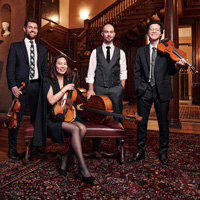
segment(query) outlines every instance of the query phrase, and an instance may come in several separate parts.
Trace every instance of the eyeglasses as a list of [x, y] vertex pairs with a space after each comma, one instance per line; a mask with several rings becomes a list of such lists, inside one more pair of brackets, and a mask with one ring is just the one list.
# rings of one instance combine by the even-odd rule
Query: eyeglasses
[[149, 29], [150, 32], [160, 32], [160, 30], [158, 29]]

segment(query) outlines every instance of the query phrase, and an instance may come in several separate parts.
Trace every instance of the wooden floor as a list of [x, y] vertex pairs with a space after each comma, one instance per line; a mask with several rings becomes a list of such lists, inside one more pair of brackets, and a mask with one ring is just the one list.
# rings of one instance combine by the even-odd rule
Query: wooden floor
[[[0, 113], [0, 161], [4, 160], [8, 158], [7, 154], [8, 152], [8, 129], [3, 126], [3, 122], [5, 118], [6, 114], [4, 113]], [[185, 122], [181, 122], [182, 127], [180, 128], [182, 129], [176, 129], [170, 128], [170, 132], [188, 133], [188, 134], [192, 133], [193, 134], [199, 134], [200, 132], [200, 123]], [[25, 151], [25, 147], [24, 130], [29, 124], [29, 116], [24, 116], [23, 121], [22, 119], [21, 125], [18, 136], [18, 144], [17, 149], [19, 153], [24, 153]], [[136, 104], [128, 104], [124, 109], [124, 113], [125, 115], [128, 111], [128, 114], [131, 114], [132, 112], [137, 110], [136, 108]], [[149, 120], [148, 126], [148, 130], [158, 130], [158, 125], [157, 120]], [[124, 123], [125, 128], [131, 128], [135, 129], [137, 128], [134, 122], [135, 121], [129, 123], [126, 119]], [[189, 104], [192, 106], [189, 102], [180, 102], [180, 104]]]

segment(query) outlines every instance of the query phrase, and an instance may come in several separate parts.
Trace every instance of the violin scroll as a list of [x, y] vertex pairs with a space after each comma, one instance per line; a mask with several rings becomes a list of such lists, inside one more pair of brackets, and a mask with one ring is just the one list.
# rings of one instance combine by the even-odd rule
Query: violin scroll
[[[134, 117], [136, 122], [141, 121], [143, 118], [137, 114], [137, 113], [136, 111], [133, 115], [133, 117]], [[129, 116], [129, 115], [128, 114], [128, 116]]]

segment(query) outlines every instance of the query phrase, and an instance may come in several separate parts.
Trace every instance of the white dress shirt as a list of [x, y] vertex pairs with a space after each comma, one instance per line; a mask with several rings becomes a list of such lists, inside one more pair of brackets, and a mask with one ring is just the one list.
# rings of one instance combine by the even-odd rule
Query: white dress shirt
[[[34, 48], [35, 60], [35, 72], [34, 77], [30, 80], [34, 80], [39, 78], [38, 68], [37, 63], [37, 56], [38, 58], [37, 53], [37, 47], [34, 39], [33, 41]], [[28, 55], [29, 61], [29, 66], [30, 64], [30, 48], [31, 44], [29, 39], [27, 38], [24, 39], [24, 40]]]
[[[95, 72], [97, 64], [96, 49], [94, 49], [91, 54], [90, 58], [88, 71], [86, 79], [86, 83], [94, 83]], [[127, 78], [127, 72], [126, 57], [124, 51], [120, 49], [120, 62], [119, 60], [120, 66], [120, 80], [126, 80]], [[110, 50], [110, 60], [111, 60], [113, 55], [115, 46], [112, 44], [110, 45], [109, 46], [111, 47]], [[107, 51], [106, 47], [109, 45], [107, 45], [103, 43], [102, 46], [103, 53], [106, 60], [106, 55]]]

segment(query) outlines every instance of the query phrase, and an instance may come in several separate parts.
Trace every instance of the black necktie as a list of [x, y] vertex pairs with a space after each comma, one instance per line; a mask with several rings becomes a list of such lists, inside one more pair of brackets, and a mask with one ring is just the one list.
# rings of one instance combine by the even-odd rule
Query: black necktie
[[151, 74], [150, 85], [153, 87], [155, 84], [155, 75], [154, 71], [155, 67], [155, 62], [157, 53], [156, 52], [156, 48], [154, 47], [151, 49], [153, 50], [152, 53], [151, 68]]
[[31, 44], [30, 49], [30, 70], [29, 75], [31, 79], [34, 77], [35, 73], [35, 56], [33, 42], [34, 41], [30, 41]]
[[110, 48], [112, 47], [108, 46], [106, 47], [107, 49], [107, 54], [106, 59], [109, 64], [110, 61]]

